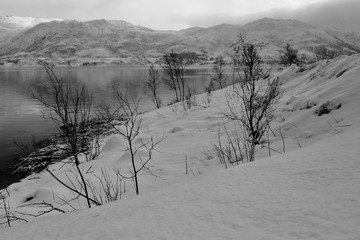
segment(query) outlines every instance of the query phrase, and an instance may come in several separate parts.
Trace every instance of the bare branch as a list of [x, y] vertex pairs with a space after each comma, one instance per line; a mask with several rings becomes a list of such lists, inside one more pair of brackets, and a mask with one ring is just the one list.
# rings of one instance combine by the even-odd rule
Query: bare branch
[[[250, 144], [250, 148], [248, 153], [249, 161], [254, 161], [255, 147], [260, 144], [272, 118], [274, 112], [273, 105], [282, 93], [280, 85], [279, 79], [270, 80], [269, 70], [264, 72], [260, 56], [261, 47], [258, 46], [246, 40], [246, 35], [240, 34], [237, 42], [232, 46], [232, 65], [234, 70], [233, 79], [236, 74], [238, 79], [238, 84], [233, 86], [233, 98], [227, 97], [227, 109], [224, 114], [228, 119], [238, 121], [241, 123], [246, 131], [247, 140]], [[233, 148], [232, 143], [229, 147]]]
[[[84, 84], [79, 87], [70, 84], [56, 74], [54, 68], [51, 64], [44, 61], [39, 61], [39, 64], [44, 67], [47, 77], [47, 88], [51, 93], [51, 99], [46, 98], [41, 91], [35, 91], [35, 88], [28, 85], [31, 93], [32, 97], [42, 104], [48, 111], [48, 114], [43, 116], [50, 118], [58, 127], [61, 133], [64, 134], [67, 140], [66, 142], [69, 147], [75, 163], [76, 168], [81, 179], [84, 192], [84, 194], [79, 194], [87, 199], [89, 209], [91, 206], [91, 201], [89, 198], [85, 179], [80, 169], [78, 155], [82, 150], [85, 143], [86, 146], [86, 138], [82, 132], [86, 132], [86, 127], [90, 120], [90, 116], [92, 105], [92, 95], [89, 93]], [[71, 188], [60, 181], [60, 183], [66, 186], [71, 190], [75, 188]], [[46, 170], [54, 176], [48, 169]]]

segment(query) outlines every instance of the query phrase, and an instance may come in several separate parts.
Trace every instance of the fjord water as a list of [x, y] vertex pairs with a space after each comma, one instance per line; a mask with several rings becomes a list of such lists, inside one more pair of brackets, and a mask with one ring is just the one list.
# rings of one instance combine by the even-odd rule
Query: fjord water
[[[39, 67], [19, 67], [17, 68], [0, 68], [0, 189], [17, 180], [19, 176], [12, 174], [8, 169], [16, 163], [14, 157], [19, 150], [14, 143], [14, 140], [20, 142], [30, 142], [32, 137], [41, 138], [56, 133], [56, 129], [53, 123], [49, 120], [42, 118], [42, 113], [44, 110], [40, 104], [30, 96], [29, 87], [40, 89], [46, 97], [51, 97], [46, 89], [42, 89], [43, 84], [46, 79], [45, 71]], [[140, 111], [148, 111], [155, 108], [151, 98], [150, 92], [146, 85], [147, 73], [147, 68], [138, 66], [127, 66], [125, 67], [82, 67], [56, 68], [56, 73], [65, 80], [73, 83], [80, 84], [84, 83], [93, 95], [93, 101], [94, 105], [104, 103], [115, 104], [115, 100], [111, 96], [113, 86], [125, 93], [131, 99], [140, 99]], [[185, 77], [188, 85], [197, 93], [202, 93], [210, 78], [211, 69], [207, 68], [188, 68], [185, 73]], [[159, 88], [159, 95], [163, 104], [166, 104], [174, 98], [174, 94], [165, 85], [161, 84]]]

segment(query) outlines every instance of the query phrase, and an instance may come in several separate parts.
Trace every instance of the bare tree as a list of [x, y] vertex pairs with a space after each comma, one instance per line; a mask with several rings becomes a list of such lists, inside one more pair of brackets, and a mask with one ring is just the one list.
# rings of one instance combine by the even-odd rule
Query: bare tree
[[212, 78], [211, 79], [219, 85], [220, 89], [221, 89], [226, 86], [227, 75], [225, 73], [225, 69], [226, 63], [221, 55], [215, 59], [212, 70], [213, 74]]
[[[102, 204], [107, 203], [121, 199], [122, 195], [122, 191], [125, 190], [125, 186], [122, 190], [122, 185], [123, 179], [121, 176], [120, 171], [116, 169], [112, 170], [114, 171], [113, 177], [106, 169], [107, 168], [101, 168], [101, 172], [100, 175], [98, 175], [94, 174], [94, 176], [97, 180], [99, 186], [96, 186], [93, 182], [89, 181], [88, 182], [88, 183], [92, 197], [97, 201]], [[124, 183], [125, 185], [125, 180]]]
[[288, 42], [287, 44], [284, 48], [283, 53], [284, 54], [280, 55], [280, 63], [286, 65], [298, 64], [299, 62], [298, 54], [298, 50], [293, 48]]
[[[139, 192], [138, 173], [144, 170], [152, 174], [149, 167], [149, 163], [152, 159], [153, 153], [156, 149], [154, 148], [163, 140], [155, 141], [152, 137], [146, 140], [140, 139], [140, 135], [142, 124], [142, 117], [139, 111], [140, 100], [130, 102], [126, 96], [114, 87], [113, 88], [118, 106], [113, 112], [108, 106], [101, 106], [100, 114], [110, 122], [113, 128], [115, 133], [120, 134], [127, 144], [125, 151], [129, 151], [132, 169], [130, 170], [131, 176], [125, 176], [117, 172], [124, 179], [130, 179], [134, 180], [136, 193], [138, 196]], [[142, 156], [141, 152], [146, 153], [146, 157]]]
[[147, 86], [150, 90], [152, 94], [153, 101], [156, 107], [156, 108], [160, 108], [161, 102], [161, 101], [158, 95], [158, 88], [160, 84], [159, 71], [155, 69], [154, 65], [150, 65], [149, 69], [148, 70], [148, 75]]
[[[84, 135], [79, 133], [86, 131], [86, 127], [89, 122], [92, 105], [92, 96], [83, 84], [81, 87], [75, 87], [69, 83], [65, 82], [64, 79], [56, 74], [52, 65], [42, 61], [38, 63], [43, 66], [47, 75], [47, 81], [44, 86], [50, 91], [50, 99], [43, 95], [42, 91], [35, 91], [35, 88], [29, 87], [33, 98], [40, 102], [47, 110], [47, 111], [43, 113], [43, 116], [52, 120], [58, 127], [60, 133], [65, 135], [66, 141], [72, 155], [78, 173], [81, 179], [84, 191], [84, 194], [78, 192], [81, 196], [85, 197], [89, 208], [91, 208], [91, 199], [89, 198], [86, 181], [79, 166], [80, 162], [78, 156], [81, 151], [83, 145], [86, 140]], [[66, 186], [70, 189], [68, 185], [56, 178], [62, 184]], [[54, 174], [46, 168], [50, 174]]]
[[165, 76], [163, 78], [163, 82], [168, 86], [170, 90], [174, 90], [176, 99], [175, 98], [176, 102], [184, 101], [185, 99], [185, 83], [184, 74], [186, 65], [185, 61], [181, 58], [179, 57], [177, 53], [172, 52], [164, 55], [162, 59], [162, 67], [165, 72]]
[[264, 76], [268, 76], [269, 72], [264, 72], [261, 63], [260, 53], [261, 49], [260, 47], [246, 40], [246, 36], [240, 34], [237, 42], [234, 46], [234, 51], [233, 58], [239, 70], [238, 72], [239, 83], [234, 88], [234, 92], [235, 100], [239, 98], [240, 102], [227, 100], [227, 111], [225, 112], [225, 116], [232, 120], [240, 121], [244, 128], [247, 134], [247, 140], [250, 144], [247, 155], [249, 161], [254, 161], [254, 157], [256, 145], [260, 144], [265, 133], [273, 116], [274, 111], [273, 106], [276, 100], [282, 92], [280, 88], [279, 80], [277, 79], [271, 81], [268, 77], [265, 81]]

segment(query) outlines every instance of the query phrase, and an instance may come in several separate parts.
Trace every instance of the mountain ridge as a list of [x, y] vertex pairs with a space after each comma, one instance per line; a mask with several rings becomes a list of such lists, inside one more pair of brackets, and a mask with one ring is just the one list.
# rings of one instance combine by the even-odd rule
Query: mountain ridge
[[20, 29], [30, 27], [32, 27], [41, 23], [49, 22], [54, 21], [64, 21], [63, 19], [55, 18], [38, 18], [28, 17], [8, 16], [4, 16], [6, 17], [0, 16], [0, 27], [1, 27], [5, 28], [6, 26], [11, 29], [11, 28]]
[[100, 19], [88, 21], [68, 20], [44, 22], [17, 32], [12, 36], [0, 42], [0, 60], [4, 62], [13, 59], [20, 61], [32, 59], [43, 58], [57, 61], [61, 64], [76, 65], [88, 62], [109, 63], [121, 64], [126, 63], [146, 64], [150, 62], [154, 62], [167, 52], [173, 51], [180, 52], [194, 52], [198, 54], [205, 54], [208, 59], [225, 53], [236, 39], [239, 32], [246, 32], [249, 39], [261, 42], [264, 46], [263, 54], [266, 60], [273, 60], [277, 58], [282, 48], [288, 43], [292, 44], [302, 54], [309, 56], [313, 55], [312, 48], [325, 44], [328, 48], [349, 53], [354, 52], [360, 52], [360, 47], [357, 43], [360, 38], [359, 34], [345, 34], [335, 30], [331, 31], [292, 19], [284, 20], [280, 19], [262, 18], [244, 25], [222, 24], [206, 28], [195, 27], [174, 31], [162, 31], [150, 29], [142, 26], [137, 26], [122, 20], [110, 20]]

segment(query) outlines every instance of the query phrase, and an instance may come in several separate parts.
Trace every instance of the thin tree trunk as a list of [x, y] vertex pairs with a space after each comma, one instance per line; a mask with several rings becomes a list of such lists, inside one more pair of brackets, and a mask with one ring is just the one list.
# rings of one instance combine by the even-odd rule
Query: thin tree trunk
[[75, 162], [76, 167], [79, 174], [81, 178], [81, 180], [84, 186], [84, 189], [87, 202], [89, 208], [91, 208], [91, 204], [89, 198], [87, 187], [87, 185], [83, 175], [81, 171], [79, 166], [79, 162], [78, 158], [76, 154], [74, 154]]
[[252, 143], [250, 148], [249, 157], [249, 161], [252, 162], [254, 161], [255, 153], [255, 149], [256, 145], [253, 143]]
[[138, 184], [137, 171], [135, 163], [135, 158], [132, 146], [131, 139], [129, 142], [129, 148], [131, 156], [132, 165], [134, 173], [135, 185], [136, 194], [139, 195], [139, 189]]

